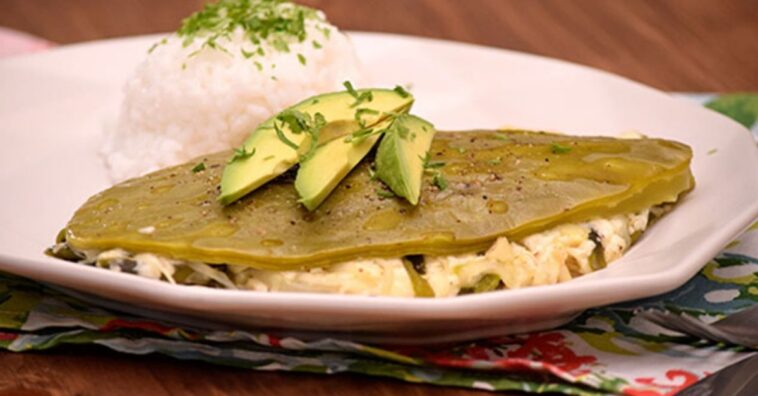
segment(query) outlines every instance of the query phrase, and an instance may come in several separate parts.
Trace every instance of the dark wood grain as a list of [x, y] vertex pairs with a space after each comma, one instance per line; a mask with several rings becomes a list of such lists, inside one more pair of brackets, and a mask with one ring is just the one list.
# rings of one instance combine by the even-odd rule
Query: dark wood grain
[[[540, 54], [594, 66], [667, 90], [692, 91], [713, 91], [758, 90], [758, 1], [656, 0], [615, 1], [597, 0], [307, 0], [303, 2], [323, 9], [334, 23], [344, 29], [401, 33], [469, 42]], [[89, 347], [28, 354], [0, 353], [0, 395], [51, 395], [234, 394], [277, 395], [300, 394], [323, 395], [360, 393], [364, 395], [477, 395], [481, 392], [407, 384], [398, 381], [350, 375], [323, 376], [303, 374], [255, 372], [152, 356], [134, 357]], [[118, 0], [0, 0], [0, 25], [26, 31], [62, 44], [120, 36], [173, 31], [181, 19], [201, 6], [203, 0]]]
[[[306, 4], [322, 8], [334, 23], [345, 29], [402, 33], [463, 41], [529, 52], [574, 61], [614, 72], [665, 90], [715, 91], [758, 90], [758, 79], [758, 1], [752, 0], [723, 0], [718, 2], [703, 0], [646, 0], [624, 1], [586, 0], [569, 1], [554, 0], [302, 0]], [[133, 0], [111, 1], [89, 0], [1, 0], [0, 5], [0, 25], [27, 31], [60, 43], [67, 43], [128, 35], [162, 32], [175, 29], [182, 18], [201, 6], [203, 0]]]
[[492, 393], [422, 385], [409, 384], [390, 379], [379, 379], [360, 375], [340, 374], [328, 376], [316, 374], [277, 372], [258, 372], [241, 369], [217, 366], [200, 362], [178, 361], [158, 355], [143, 356], [121, 355], [91, 346], [67, 347], [45, 353], [0, 353], [0, 396], [19, 395], [31, 396], [86, 395], [130, 396], [147, 395], [296, 395], [321, 396], [361, 394], [361, 396], [412, 395], [459, 396], [484, 396]]

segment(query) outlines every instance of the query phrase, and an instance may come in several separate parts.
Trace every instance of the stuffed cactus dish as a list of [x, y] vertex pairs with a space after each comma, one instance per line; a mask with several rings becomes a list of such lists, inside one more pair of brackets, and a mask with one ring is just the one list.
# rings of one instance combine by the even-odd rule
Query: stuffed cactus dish
[[410, 114], [413, 97], [402, 88], [355, 90], [348, 83], [347, 90], [306, 99], [262, 123], [237, 150], [211, 154], [117, 184], [90, 198], [73, 216], [47, 253], [69, 261], [179, 284], [273, 292], [309, 292], [414, 297], [441, 297], [559, 283], [603, 268], [621, 257], [653, 222], [675, 206], [695, 185], [690, 166], [693, 151], [683, 143], [653, 138], [620, 139], [607, 137], [583, 137], [523, 130], [436, 131], [432, 123]]

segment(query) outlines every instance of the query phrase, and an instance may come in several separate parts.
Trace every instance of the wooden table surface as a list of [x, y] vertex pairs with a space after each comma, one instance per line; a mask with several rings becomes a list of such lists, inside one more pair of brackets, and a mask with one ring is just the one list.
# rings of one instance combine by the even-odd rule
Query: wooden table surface
[[[463, 41], [534, 53], [581, 63], [619, 74], [664, 90], [689, 91], [758, 91], [758, 1], [656, 0], [619, 1], [593, 0], [305, 0], [306, 4], [322, 8], [333, 23], [344, 29], [401, 33]], [[152, 356], [141, 357], [121, 355], [93, 347], [59, 349], [42, 353], [0, 353], [0, 395], [171, 394], [235, 394], [280, 395], [308, 393], [318, 395], [361, 393], [365, 395], [473, 395], [481, 392], [407, 384], [396, 381], [349, 375], [324, 376], [304, 374], [255, 372]], [[0, 26], [23, 30], [61, 44], [112, 37], [174, 30], [182, 18], [201, 6], [203, 0], [129, 0], [113, 1], [91, 0], [0, 0]]]

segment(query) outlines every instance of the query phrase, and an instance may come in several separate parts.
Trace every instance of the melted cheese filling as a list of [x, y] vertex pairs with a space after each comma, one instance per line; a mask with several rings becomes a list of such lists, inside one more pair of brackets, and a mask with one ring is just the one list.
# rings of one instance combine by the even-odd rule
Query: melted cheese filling
[[[451, 297], [472, 288], [486, 275], [497, 275], [504, 287], [509, 289], [559, 283], [597, 270], [597, 259], [609, 264], [621, 257], [639, 234], [647, 228], [651, 213], [658, 216], [661, 206], [637, 213], [579, 223], [561, 225], [516, 242], [500, 237], [485, 253], [449, 256], [425, 256], [421, 276], [430, 286], [436, 297]], [[120, 248], [98, 252], [76, 252], [84, 258], [79, 262], [122, 272], [130, 272], [144, 277], [176, 283], [273, 292], [289, 291], [382, 296], [415, 297], [414, 286], [401, 258], [389, 259], [363, 259], [335, 264], [325, 268], [281, 271], [259, 270], [244, 266], [213, 266], [202, 263], [181, 261], [148, 253], [132, 254]]]

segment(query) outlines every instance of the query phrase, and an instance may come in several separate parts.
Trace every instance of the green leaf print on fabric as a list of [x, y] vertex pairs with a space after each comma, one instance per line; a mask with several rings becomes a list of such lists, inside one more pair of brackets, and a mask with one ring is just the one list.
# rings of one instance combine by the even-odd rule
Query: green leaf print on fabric
[[708, 102], [705, 106], [735, 120], [744, 126], [749, 129], [755, 124], [758, 117], [758, 94], [754, 93], [738, 93], [720, 96]]

